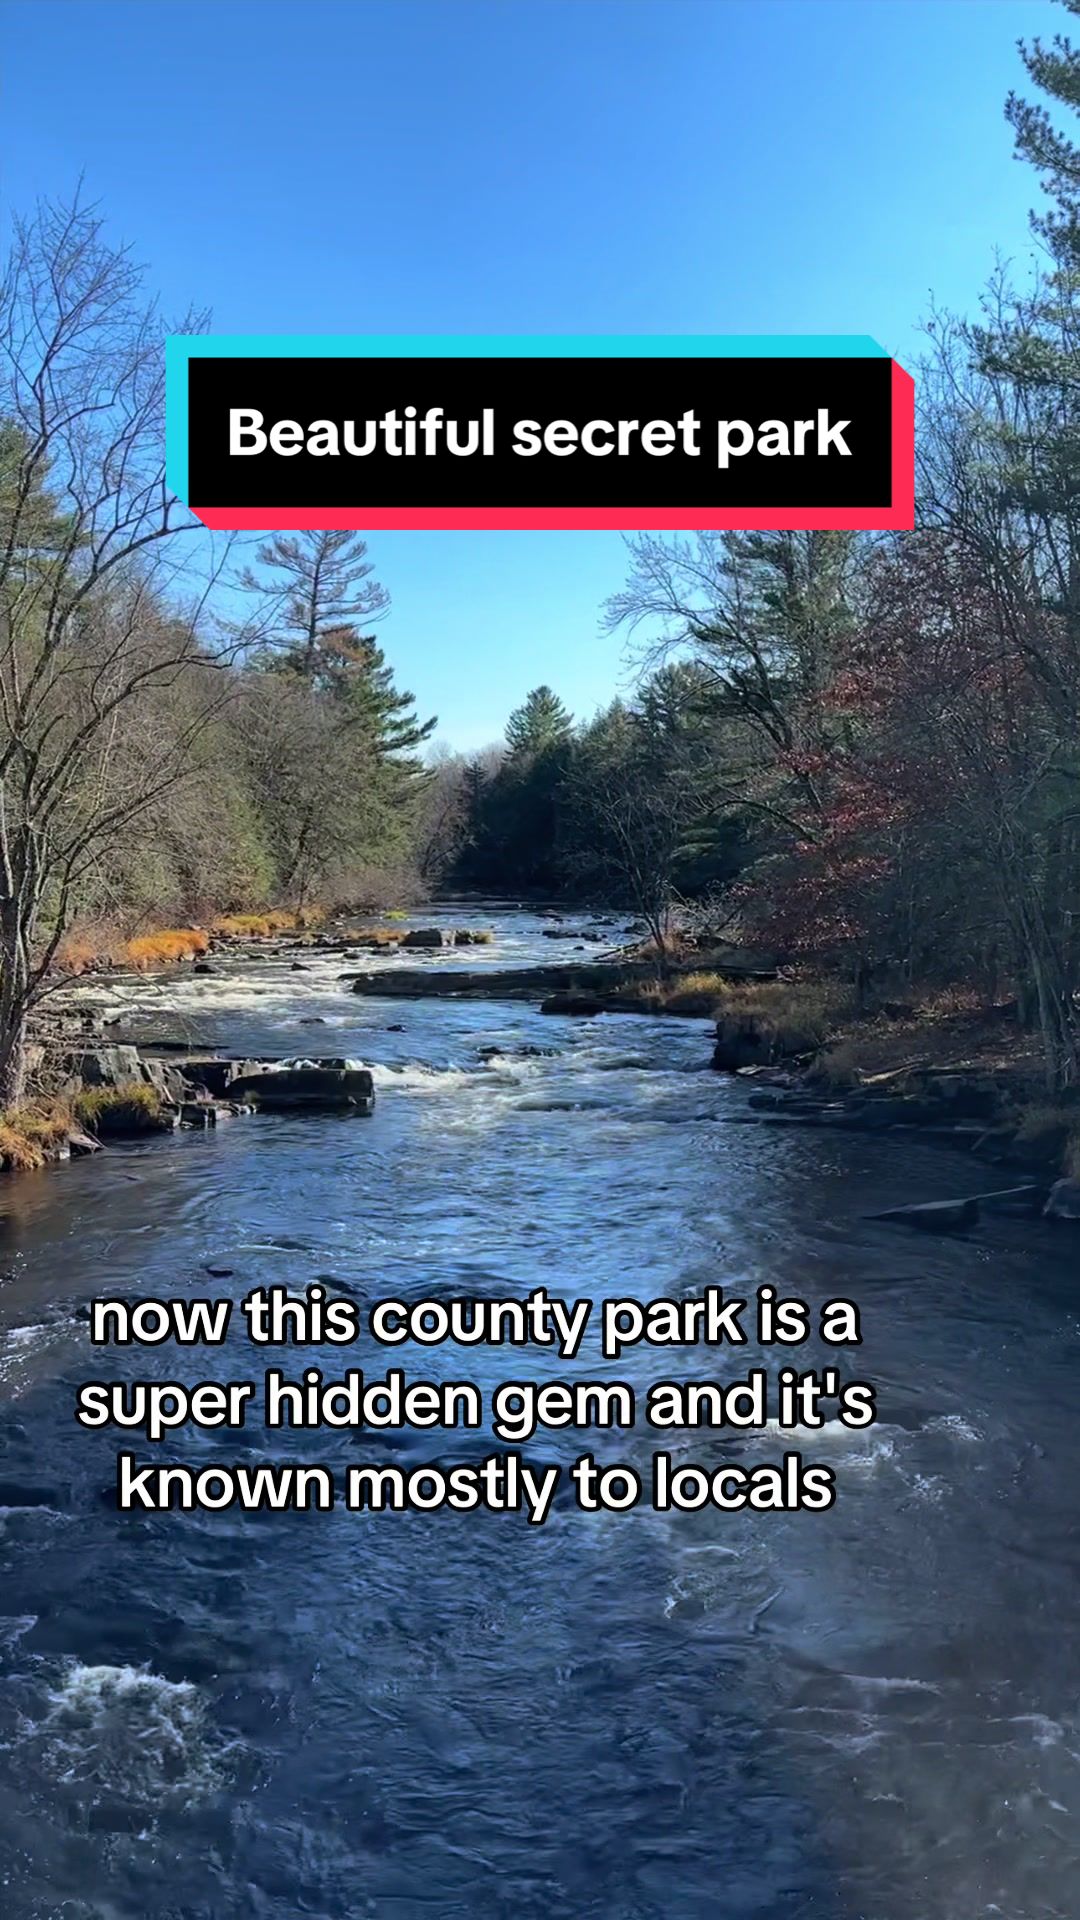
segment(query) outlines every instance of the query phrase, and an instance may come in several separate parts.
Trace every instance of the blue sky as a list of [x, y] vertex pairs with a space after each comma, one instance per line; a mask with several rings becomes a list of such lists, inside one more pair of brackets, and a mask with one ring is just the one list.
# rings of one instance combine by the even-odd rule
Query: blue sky
[[[4, 197], [9, 206], [70, 189], [81, 172], [118, 236], [132, 242], [170, 310], [209, 305], [217, 330], [244, 332], [864, 332], [910, 363], [928, 301], [970, 309], [998, 250], [1020, 262], [1032, 251], [1025, 216], [1037, 192], [1029, 171], [1013, 161], [1003, 97], [1024, 79], [1015, 41], [1068, 28], [1068, 15], [1045, 0], [303, 0], [190, 0], [181, 8], [130, 0], [10, 0], [5, 8]], [[490, 741], [531, 684], [547, 679], [579, 715], [605, 701], [626, 676], [625, 643], [598, 633], [598, 609], [626, 572], [617, 534], [403, 534], [373, 536], [370, 554], [394, 601], [380, 638], [426, 713], [439, 712], [439, 737], [466, 748]]]

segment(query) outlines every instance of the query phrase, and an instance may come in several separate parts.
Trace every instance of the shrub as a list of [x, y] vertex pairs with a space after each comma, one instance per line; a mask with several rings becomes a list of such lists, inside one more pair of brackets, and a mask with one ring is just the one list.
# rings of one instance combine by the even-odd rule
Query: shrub
[[850, 995], [842, 989], [827, 983], [778, 980], [739, 984], [725, 983], [721, 1000], [715, 1009], [718, 1039], [741, 1039], [751, 1028], [770, 1055], [779, 1060], [820, 1050], [850, 1007]]
[[818, 1055], [813, 1064], [812, 1074], [815, 1079], [834, 1089], [845, 1090], [858, 1085], [861, 1077], [860, 1050], [857, 1044], [850, 1040], [839, 1040], [825, 1047]]

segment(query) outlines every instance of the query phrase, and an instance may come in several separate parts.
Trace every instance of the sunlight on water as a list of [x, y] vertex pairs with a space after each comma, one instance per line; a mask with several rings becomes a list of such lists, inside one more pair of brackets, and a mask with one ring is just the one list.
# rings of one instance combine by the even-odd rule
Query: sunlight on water
[[[724, 1125], [746, 1094], [708, 1069], [708, 1028], [688, 1020], [544, 1018], [528, 1003], [356, 997], [340, 974], [407, 961], [307, 951], [296, 974], [289, 955], [231, 954], [211, 977], [177, 974], [79, 990], [142, 1035], [188, 1033], [247, 1058], [341, 1053], [372, 1063], [379, 1095], [371, 1120], [258, 1116], [9, 1185], [0, 1289], [0, 1907], [6, 1920], [358, 1920], [713, 1920], [982, 1920], [1073, 1920], [1080, 1811], [1080, 1661], [1070, 1629], [1077, 1561], [1071, 1491], [1080, 1463], [1074, 1400], [1075, 1285], [1058, 1241], [1004, 1220], [969, 1241], [916, 1241], [864, 1218], [897, 1198], [956, 1192], [957, 1162], [922, 1146]], [[116, 1440], [74, 1426], [74, 1384], [97, 1371], [132, 1372], [129, 1356], [90, 1352], [84, 1310], [95, 1291], [199, 1293], [318, 1279], [360, 1300], [550, 1292], [642, 1298], [771, 1284], [813, 1302], [845, 1293], [860, 1303], [865, 1342], [844, 1370], [880, 1385], [875, 1426], [674, 1435], [679, 1461], [771, 1460], [791, 1446], [836, 1468], [838, 1501], [828, 1514], [581, 1514], [560, 1497], [542, 1529], [499, 1515], [117, 1515], [111, 1498]], [[265, 1435], [194, 1432], [160, 1457], [213, 1462], [478, 1460], [490, 1448], [485, 1434]], [[557, 1370], [542, 1353], [442, 1347], [407, 1355], [414, 1373], [481, 1383]], [[748, 1355], [640, 1346], [615, 1369], [641, 1393], [654, 1378], [733, 1378]], [[627, 1431], [538, 1434], [528, 1458], [566, 1464], [586, 1446], [647, 1476], [655, 1437], [642, 1423]], [[537, 915], [499, 915], [496, 944], [415, 961], [448, 969], [555, 959]], [[250, 1351], [233, 1338], [201, 1354], [145, 1349], [145, 1377], [234, 1378], [252, 1370]], [[388, 1355], [365, 1340], [330, 1362], [384, 1372]], [[610, 1376], [591, 1336], [562, 1378]]]

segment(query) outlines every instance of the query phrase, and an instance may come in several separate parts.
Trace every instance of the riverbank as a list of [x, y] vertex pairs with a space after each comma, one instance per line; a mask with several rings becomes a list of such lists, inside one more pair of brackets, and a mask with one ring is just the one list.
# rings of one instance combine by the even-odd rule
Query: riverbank
[[782, 988], [751, 993], [733, 994], [718, 1007], [713, 1066], [755, 1083], [744, 1119], [761, 1125], [878, 1133], [958, 1149], [984, 1165], [1025, 1173], [1031, 1183], [1023, 1210], [1040, 1210], [1044, 1202], [1057, 1218], [1080, 1216], [1080, 1097], [1047, 1097], [1037, 1039], [1019, 1025], [1015, 1005], [989, 1006], [953, 993], [918, 1005], [890, 1003], [862, 1012], [836, 988], [806, 989], [790, 1003]]

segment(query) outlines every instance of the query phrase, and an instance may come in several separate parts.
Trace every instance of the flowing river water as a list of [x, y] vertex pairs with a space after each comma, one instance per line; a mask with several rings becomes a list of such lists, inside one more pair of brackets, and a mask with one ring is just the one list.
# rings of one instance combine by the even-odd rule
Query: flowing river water
[[[857, 1920], [1073, 1920], [1080, 1908], [1080, 1637], [1076, 1632], [1080, 1242], [1070, 1229], [994, 1220], [972, 1237], [925, 1239], [865, 1219], [877, 1207], [982, 1185], [960, 1157], [886, 1139], [738, 1125], [746, 1088], [710, 1072], [704, 1023], [631, 1017], [550, 1018], [525, 1005], [351, 996], [335, 953], [299, 973], [270, 956], [230, 959], [215, 975], [117, 985], [117, 1003], [160, 1006], [151, 1024], [250, 1055], [346, 1054], [377, 1064], [374, 1118], [253, 1117], [5, 1183], [0, 1203], [0, 1912], [5, 1920]], [[88, 1344], [84, 1303], [96, 1293], [204, 1295], [322, 1277], [363, 1302], [380, 1296], [674, 1295], [772, 1284], [815, 1303], [840, 1293], [860, 1303], [865, 1344], [843, 1367], [878, 1386], [879, 1421], [863, 1433], [804, 1433], [801, 1447], [836, 1467], [839, 1497], [829, 1513], [584, 1514], [562, 1501], [542, 1528], [512, 1514], [118, 1513], [108, 1497], [120, 1435], [85, 1433], [72, 1418], [77, 1384], [100, 1374], [240, 1378], [282, 1358], [238, 1340], [191, 1357], [170, 1346], [105, 1355]], [[506, 1376], [732, 1377], [732, 1355], [639, 1348], [613, 1368], [589, 1341], [573, 1364], [515, 1348], [382, 1350], [364, 1342], [316, 1356], [335, 1374], [349, 1365], [492, 1382]], [[288, 1457], [345, 1463], [378, 1451], [350, 1434], [265, 1436], [259, 1425], [241, 1435], [187, 1432], [162, 1454], [194, 1461]], [[496, 945], [427, 962], [470, 966], [563, 957], [533, 915], [498, 914]], [[541, 1434], [526, 1454], [563, 1462], [585, 1449], [647, 1470], [655, 1433]], [[490, 1450], [482, 1434], [412, 1435], [382, 1441], [385, 1457], [470, 1459]], [[674, 1450], [717, 1463], [734, 1455], [723, 1434], [679, 1435]], [[769, 1433], [741, 1442], [740, 1457], [777, 1458], [783, 1444]]]

